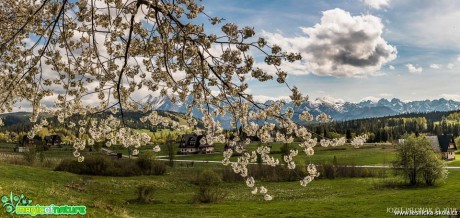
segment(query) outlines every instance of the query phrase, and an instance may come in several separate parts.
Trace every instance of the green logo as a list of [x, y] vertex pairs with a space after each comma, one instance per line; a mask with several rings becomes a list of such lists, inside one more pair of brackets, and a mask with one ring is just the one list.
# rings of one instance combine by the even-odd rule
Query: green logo
[[13, 195], [11, 191], [9, 196], [2, 196], [1, 200], [3, 204], [3, 208], [5, 208], [8, 213], [20, 215], [29, 215], [33, 216], [40, 215], [78, 215], [76, 214], [85, 215], [86, 213], [86, 206], [78, 206], [66, 205], [60, 206], [52, 204], [47, 206], [42, 206], [38, 204], [34, 205], [31, 205], [32, 200], [28, 199], [22, 194], [19, 196]]

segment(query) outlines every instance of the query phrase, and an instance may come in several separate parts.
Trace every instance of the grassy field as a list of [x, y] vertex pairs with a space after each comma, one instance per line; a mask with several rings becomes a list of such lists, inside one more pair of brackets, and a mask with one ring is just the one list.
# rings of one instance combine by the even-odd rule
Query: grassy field
[[[333, 147], [324, 148], [322, 147], [315, 147], [315, 155], [309, 157], [301, 152], [300, 153], [296, 160], [300, 162], [309, 162], [317, 164], [326, 163], [332, 163], [334, 156], [335, 156], [339, 164], [358, 165], [391, 165], [391, 163], [395, 158], [395, 150], [393, 146], [389, 144], [367, 144], [357, 149], [351, 146]], [[224, 144], [215, 144], [215, 149], [216, 153], [203, 155], [202, 154], [185, 156], [176, 156], [176, 159], [185, 160], [216, 161], [221, 161], [223, 157], [222, 152], [224, 148]], [[52, 147], [44, 153], [46, 158], [60, 159], [73, 158], [73, 148], [66, 146], [61, 148], [57, 147]], [[21, 155], [17, 153], [13, 152], [14, 144], [0, 143], [0, 152], [4, 154]], [[280, 149], [282, 145], [273, 143], [272, 148], [273, 155], [277, 158], [281, 158]], [[121, 146], [113, 146], [108, 149], [128, 155], [128, 149], [124, 148]], [[139, 147], [140, 153], [151, 151], [154, 145], [147, 145]], [[447, 166], [460, 166], [460, 158], [456, 160], [447, 162]], [[161, 151], [156, 155], [161, 156], [167, 156], [167, 151], [165, 146], [161, 146]], [[255, 150], [258, 144], [254, 143], [249, 146], [249, 150]], [[231, 161], [236, 161], [236, 157], [232, 157]], [[455, 153], [460, 156], [460, 150]]]
[[[395, 158], [395, 150], [392, 145], [386, 144], [379, 145], [375, 144], [368, 144], [357, 149], [351, 146], [331, 147], [326, 148], [320, 147], [315, 147], [315, 155], [308, 157], [303, 152], [299, 152], [299, 156], [295, 158], [302, 162], [311, 162], [316, 164], [325, 163], [332, 163], [335, 156], [339, 164], [369, 165], [390, 165]], [[185, 156], [177, 157], [177, 159], [188, 160], [220, 161], [223, 157], [221, 151], [223, 151], [223, 145], [216, 145], [216, 154], [196, 155]], [[281, 158], [280, 149], [282, 145], [274, 143], [273, 142], [271, 150], [276, 158]], [[256, 149], [257, 144], [251, 144], [247, 149], [251, 151]], [[236, 160], [237, 157], [232, 157], [232, 160]]]
[[[332, 147], [324, 148], [319, 146], [315, 147], [315, 155], [308, 157], [303, 152], [299, 152], [299, 156], [295, 158], [301, 162], [311, 162], [316, 164], [327, 163], [332, 163], [334, 156], [335, 156], [339, 164], [370, 165], [390, 165], [395, 158], [395, 154], [393, 146], [389, 144], [367, 144], [357, 149], [350, 146]], [[222, 152], [224, 149], [224, 145], [217, 143], [215, 146], [215, 154], [181, 156], [177, 156], [176, 159], [187, 160], [220, 161], [223, 159]], [[65, 146], [61, 148], [57, 147], [52, 147], [44, 153], [47, 158], [73, 158], [72, 154], [73, 148], [69, 146]], [[0, 144], [0, 152], [14, 154], [13, 149], [16, 146], [12, 144]], [[272, 152], [276, 158], [281, 158], [280, 150], [282, 145], [278, 143], [272, 143]], [[128, 149], [121, 146], [112, 146], [108, 149], [128, 155]], [[141, 153], [152, 150], [153, 144], [139, 147]], [[156, 155], [161, 156], [167, 156], [167, 150], [165, 146], [161, 146], [161, 151]], [[248, 150], [251, 151], [256, 149], [258, 145], [256, 142], [249, 145]], [[237, 157], [232, 157], [231, 161], [235, 161]], [[178, 145], [174, 145], [177, 150]]]
[[[392, 217], [386, 210], [393, 207], [459, 208], [460, 190], [457, 185], [460, 178], [460, 171], [451, 171], [448, 178], [444, 184], [434, 187], [394, 188], [384, 188], [383, 184], [393, 178], [361, 178], [339, 179], [332, 180], [324, 179], [315, 180], [306, 187], [301, 187], [298, 182], [261, 182], [274, 197], [273, 201], [267, 202], [263, 201], [260, 196], [253, 196], [242, 182], [230, 182], [224, 183], [223, 188], [228, 195], [222, 203], [208, 204], [191, 203], [192, 196], [197, 187], [190, 182], [190, 178], [203, 168], [198, 165], [194, 168], [174, 168], [163, 176], [115, 177], [84, 176], [61, 172], [56, 172], [48, 169], [6, 164], [2, 163], [0, 167], [0, 195], [22, 193], [27, 197], [33, 200], [33, 204], [80, 205], [87, 206], [87, 217], [258, 217], [338, 217]], [[136, 197], [136, 186], [141, 184], [153, 184], [157, 189], [154, 203], [146, 204], [127, 203]], [[7, 215], [4, 209], [0, 209], [0, 218]], [[215, 165], [207, 165], [207, 167], [218, 167]]]

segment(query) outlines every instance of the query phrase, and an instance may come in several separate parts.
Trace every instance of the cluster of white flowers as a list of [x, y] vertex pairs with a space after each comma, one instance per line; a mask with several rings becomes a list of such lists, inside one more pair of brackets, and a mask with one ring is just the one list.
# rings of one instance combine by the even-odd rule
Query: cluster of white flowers
[[[272, 196], [268, 194], [268, 190], [263, 186], [258, 187], [260, 188], [256, 187], [250, 192], [254, 195], [258, 194], [259, 193], [263, 195], [264, 196], [264, 200], [269, 201], [273, 199], [273, 197]], [[250, 187], [253, 187], [254, 186], [254, 183], [252, 184], [253, 186]]]
[[301, 138], [306, 141], [307, 140], [311, 139], [312, 135], [307, 129], [308, 128], [302, 127], [297, 129], [296, 128], [295, 134], [300, 138]]
[[296, 150], [290, 150], [290, 151], [289, 155], [285, 155], [284, 157], [284, 161], [287, 165], [289, 170], [290, 169], [295, 169], [296, 166], [294, 161], [293, 160], [294, 157], [298, 155], [298, 151]]
[[250, 155], [248, 153], [244, 153], [241, 157], [238, 157], [237, 162], [235, 162], [231, 163], [232, 168], [235, 173], [239, 173], [242, 177], [247, 177], [248, 173], [248, 169], [247, 167], [251, 159]]
[[2, 118], [0, 118], [0, 127], [4, 125], [4, 123]]
[[267, 146], [259, 146], [256, 151], [260, 156], [262, 160], [262, 162], [270, 166], [275, 166], [279, 165], [279, 159], [275, 159], [274, 157], [270, 157], [269, 152], [270, 154], [270, 148]]
[[249, 136], [255, 136], [257, 132], [258, 128], [259, 130], [259, 125], [255, 124], [257, 123], [251, 122], [250, 121], [249, 125], [246, 125], [243, 129], [244, 132]]
[[250, 188], [254, 187], [255, 183], [255, 181], [253, 177], [250, 177], [246, 179], [246, 185]]
[[314, 164], [310, 164], [307, 166], [307, 170], [309, 174], [301, 180], [300, 181], [301, 186], [305, 186], [307, 185], [314, 180], [315, 177], [319, 177], [320, 174], [319, 173], [317, 170], [315, 165]]
[[315, 138], [311, 139], [309, 139], [299, 144], [300, 147], [303, 148], [305, 153], [309, 156], [310, 156], [314, 155], [314, 151], [313, 147], [315, 147], [317, 143], [317, 139]]
[[320, 145], [323, 147], [327, 147], [333, 142], [331, 140], [327, 139], [321, 139], [320, 141]]
[[153, 147], [153, 151], [156, 152], [160, 152], [161, 150], [159, 145], [157, 145]]
[[233, 150], [232, 149], [228, 149], [223, 152], [224, 159], [222, 160], [222, 164], [226, 166], [229, 164], [230, 164], [230, 160], [229, 160], [231, 157], [233, 153]]
[[44, 119], [39, 123], [34, 124], [34, 125], [31, 130], [27, 133], [27, 137], [30, 139], [33, 139], [37, 132], [41, 130], [43, 127], [48, 125], [48, 123], [46, 119]]
[[365, 133], [364, 135], [358, 136], [354, 138], [351, 142], [351, 143], [355, 148], [359, 148], [361, 146], [365, 143], [367, 139], [367, 135]]
[[245, 150], [244, 146], [240, 143], [235, 146], [235, 151], [240, 154], [244, 152]]
[[331, 117], [324, 113], [322, 113], [316, 116], [316, 120], [319, 122], [323, 122], [323, 123], [331, 121], [332, 119]]
[[153, 125], [157, 125], [161, 124], [164, 126], [168, 126], [172, 123], [173, 127], [178, 127], [179, 125], [179, 123], [174, 121], [170, 121], [168, 118], [160, 116], [157, 111], [153, 111], [148, 115], [140, 118], [140, 121], [144, 123], [147, 121], [148, 121]]
[[303, 111], [299, 116], [300, 120], [309, 122], [313, 121], [313, 116], [307, 111]]
[[346, 142], [346, 138], [344, 137], [340, 137], [342, 138], [335, 138], [331, 140], [332, 139], [321, 139], [320, 142], [321, 146], [324, 147], [333, 146], [331, 147], [341, 146], [345, 144]]
[[331, 144], [333, 147], [338, 146], [342, 146], [346, 144], [346, 138], [344, 137], [340, 137], [342, 138], [335, 138], [332, 140], [332, 144]]

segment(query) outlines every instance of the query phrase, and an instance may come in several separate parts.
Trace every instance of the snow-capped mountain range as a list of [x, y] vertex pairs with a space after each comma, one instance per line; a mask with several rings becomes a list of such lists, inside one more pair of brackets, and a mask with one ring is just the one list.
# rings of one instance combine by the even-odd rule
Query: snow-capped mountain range
[[[294, 107], [293, 102], [287, 103], [285, 107], [292, 107], [298, 112], [306, 110], [315, 115], [319, 114], [323, 112], [329, 115], [336, 121], [345, 120], [350, 120], [363, 118], [380, 117], [405, 113], [441, 111], [447, 111], [460, 110], [460, 102], [441, 98], [442, 99], [418, 101], [404, 102], [396, 98], [389, 100], [383, 98], [378, 101], [373, 101], [369, 100], [356, 103], [347, 102], [340, 100], [334, 100], [327, 98], [316, 98], [318, 99], [306, 101], [298, 107]], [[143, 100], [143, 101], [152, 105], [154, 110], [162, 110], [182, 113], [186, 113], [186, 106], [193, 101], [193, 97], [189, 96], [185, 102], [180, 102], [172, 103], [169, 97], [157, 97], [149, 96]], [[196, 118], [201, 118], [201, 114], [197, 109], [193, 109], [193, 113]], [[222, 123], [225, 128], [228, 124], [225, 122], [230, 118], [218, 118]], [[263, 104], [268, 105], [274, 102], [273, 101], [267, 101]]]

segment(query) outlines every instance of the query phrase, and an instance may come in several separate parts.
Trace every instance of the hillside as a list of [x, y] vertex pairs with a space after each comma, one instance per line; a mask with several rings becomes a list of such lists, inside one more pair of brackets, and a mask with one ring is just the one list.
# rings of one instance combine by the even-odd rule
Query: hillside
[[[28, 131], [33, 127], [29, 119], [32, 113], [28, 112], [13, 112], [15, 113], [1, 114], [0, 117], [3, 121], [5, 125], [0, 128], [0, 131], [20, 132], [24, 132]], [[124, 113], [125, 122], [128, 127], [136, 129], [146, 129], [154, 132], [158, 130], [166, 128], [162, 126], [153, 126], [148, 123], [149, 122], [143, 123], [139, 120], [143, 116], [141, 113], [128, 111]], [[181, 125], [187, 125], [185, 115], [178, 112], [157, 110], [158, 114], [162, 116], [166, 117], [177, 122]], [[40, 115], [49, 118], [50, 126], [55, 127], [60, 125], [57, 121], [56, 117], [51, 117], [46, 114]], [[96, 115], [94, 116], [100, 118], [109, 116], [109, 112]], [[203, 127], [202, 122], [198, 119], [198, 127]], [[70, 117], [69, 120], [77, 119], [74, 117]], [[117, 117], [117, 114], [113, 115]]]

